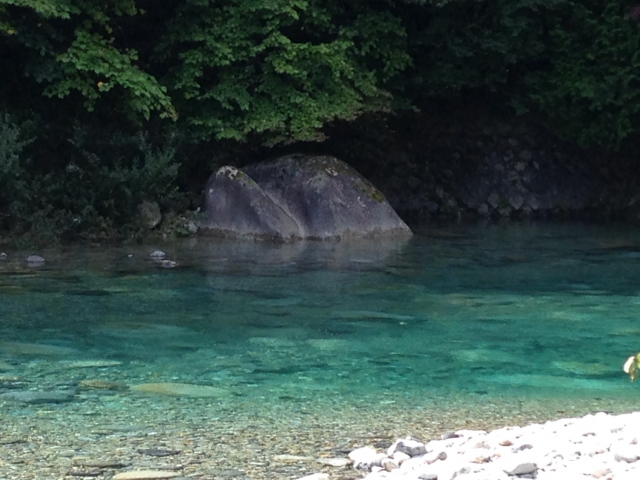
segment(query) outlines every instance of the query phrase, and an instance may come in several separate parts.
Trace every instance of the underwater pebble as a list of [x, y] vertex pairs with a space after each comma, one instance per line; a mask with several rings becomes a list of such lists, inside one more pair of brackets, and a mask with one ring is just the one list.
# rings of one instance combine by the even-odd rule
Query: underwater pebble
[[122, 361], [108, 360], [79, 360], [81, 361], [76, 361], [60, 362], [60, 366], [67, 369], [84, 368], [104, 368], [118, 366], [122, 365]]
[[277, 455], [273, 457], [274, 462], [275, 461], [282, 462], [294, 462], [309, 461], [314, 459], [312, 457], [297, 455], [281, 454], [283, 455]]
[[[386, 457], [386, 450], [396, 437], [389, 437], [389, 431], [423, 440], [439, 438], [441, 432], [463, 426], [488, 431], [485, 435], [469, 430], [466, 437], [426, 442], [427, 454], [408, 458], [397, 451], [393, 457], [401, 466], [389, 472], [374, 466], [380, 479], [395, 480], [401, 472], [406, 475], [402, 480], [449, 480], [457, 473], [457, 480], [515, 480], [536, 476], [536, 480], [572, 480], [611, 470], [600, 480], [638, 480], [640, 462], [615, 461], [609, 447], [622, 439], [630, 446], [640, 429], [625, 418], [592, 416], [592, 425], [599, 425], [607, 434], [571, 419], [542, 425], [534, 425], [559, 415], [554, 413], [568, 408], [565, 399], [527, 404], [489, 401], [470, 408], [467, 398], [450, 397], [445, 403], [425, 403], [429, 408], [414, 410], [398, 404], [381, 407], [374, 401], [375, 410], [323, 406], [317, 410], [306, 404], [302, 413], [287, 402], [273, 406], [261, 400], [258, 408], [236, 408], [223, 397], [198, 399], [163, 396], [152, 397], [125, 392], [91, 392], [79, 390], [81, 401], [42, 406], [0, 401], [0, 475], [12, 480], [61, 479], [71, 470], [75, 472], [101, 470], [99, 478], [110, 479], [123, 468], [181, 473], [172, 479], [291, 480], [321, 472], [333, 480], [353, 480], [371, 473], [316, 463], [318, 459], [343, 458], [358, 445], [370, 445], [379, 463]], [[40, 388], [79, 383], [87, 373], [97, 380], [133, 385], [155, 377], [156, 368], [135, 359], [125, 361], [126, 368], [99, 370], [65, 370], [44, 368], [60, 363], [58, 359], [23, 359], [8, 357], [19, 375], [46, 373], [45, 377], [35, 376], [32, 383]], [[539, 468], [534, 474], [510, 477], [498, 467], [496, 456], [490, 464], [474, 464], [471, 460], [482, 455], [489, 455], [496, 449], [517, 455], [531, 455]], [[139, 449], [181, 450], [176, 464], [140, 454]], [[580, 452], [592, 452], [604, 448], [603, 454], [587, 454], [579, 471], [575, 469], [574, 445], [565, 438], [578, 439]], [[552, 453], [536, 449], [551, 440], [557, 445], [556, 452], [564, 456], [554, 461]], [[593, 407], [592, 398], [571, 404], [582, 413]], [[517, 422], [535, 424], [530, 427], [495, 428]], [[0, 391], [7, 392], [28, 388], [0, 384]], [[618, 405], [613, 402], [600, 408], [615, 409]], [[274, 457], [286, 453], [290, 455], [277, 462]], [[507, 439], [513, 444], [505, 447], [498, 446]], [[511, 408], [519, 412], [517, 417], [511, 417]], [[533, 447], [511, 452], [525, 445]], [[547, 464], [556, 468], [546, 472]], [[173, 378], [165, 371], [163, 378]], [[623, 408], [633, 410], [635, 404]]]
[[61, 403], [70, 401], [74, 398], [74, 394], [72, 392], [64, 391], [51, 391], [47, 392], [37, 391], [14, 391], [16, 392], [11, 392], [0, 394], [0, 399], [2, 399], [14, 401], [31, 404], [54, 403]]
[[77, 384], [78, 387], [88, 389], [108, 390], [119, 391], [127, 390], [129, 387], [121, 383], [106, 380], [96, 379], [81, 379]]
[[138, 449], [138, 453], [145, 455], [153, 456], [158, 457], [163, 457], [176, 455], [180, 453], [180, 450], [153, 449]]
[[30, 255], [26, 260], [28, 265], [33, 266], [43, 265], [45, 263], [45, 259], [41, 256], [37, 255]]
[[74, 458], [72, 462], [75, 465], [79, 467], [92, 468], [103, 468], [101, 469], [110, 468], [118, 469], [127, 467], [130, 464], [114, 460], [93, 461], [86, 459], [78, 458]]
[[322, 473], [318, 473], [314, 474], [298, 478], [297, 480], [330, 480], [330, 478], [328, 474]]
[[196, 385], [180, 383], [169, 383], [152, 383], [135, 385], [131, 387], [131, 390], [137, 392], [186, 397], [197, 398], [217, 397], [226, 392], [222, 389], [210, 386]]
[[118, 473], [112, 477], [112, 480], [157, 480], [170, 479], [182, 476], [182, 474], [177, 472], [170, 471], [152, 470], [141, 470], [137, 471], [134, 471]]
[[324, 465], [335, 467], [345, 467], [351, 464], [352, 463], [349, 459], [345, 458], [320, 458], [315, 461], [317, 462]]

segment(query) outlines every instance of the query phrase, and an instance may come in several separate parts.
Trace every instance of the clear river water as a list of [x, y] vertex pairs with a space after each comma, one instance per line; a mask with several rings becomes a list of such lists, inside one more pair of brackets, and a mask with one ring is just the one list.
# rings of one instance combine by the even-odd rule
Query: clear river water
[[[292, 478], [328, 468], [317, 462], [318, 457], [344, 457], [348, 449], [368, 444], [383, 446], [399, 435], [413, 435], [425, 439], [459, 428], [490, 428], [599, 411], [620, 412], [634, 410], [640, 401], [640, 385], [631, 384], [620, 368], [626, 357], [640, 350], [640, 230], [625, 225], [535, 224], [529, 225], [461, 226], [418, 230], [410, 241], [314, 242], [276, 245], [197, 239], [166, 245], [45, 251], [46, 265], [28, 268], [24, 260], [30, 252], [11, 253], [0, 265], [0, 479], [60, 478], [82, 465], [82, 458], [125, 459], [128, 465], [172, 466], [203, 478]], [[162, 269], [148, 255], [158, 247], [179, 267]], [[94, 478], [107, 478], [121, 467], [94, 467]], [[150, 455], [146, 447], [181, 451], [173, 456]], [[332, 478], [359, 478], [346, 469], [332, 471]], [[24, 392], [45, 392], [45, 397], [30, 397]]]

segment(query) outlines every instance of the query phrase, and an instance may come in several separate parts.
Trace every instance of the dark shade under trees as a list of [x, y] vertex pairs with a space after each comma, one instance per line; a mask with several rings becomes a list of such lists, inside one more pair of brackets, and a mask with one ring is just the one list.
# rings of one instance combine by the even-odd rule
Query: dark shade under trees
[[[56, 210], [61, 226], [82, 223], [84, 232], [125, 225], [137, 202], [153, 195], [179, 202], [176, 187], [188, 184], [190, 175], [208, 173], [191, 152], [209, 150], [211, 159], [234, 149], [323, 140], [327, 123], [349, 121], [371, 112], [397, 113], [409, 109], [428, 110], [432, 104], [466, 98], [489, 97], [498, 109], [520, 113], [531, 112], [544, 119], [553, 133], [587, 145], [616, 150], [640, 129], [640, 8], [631, 2], [607, 0], [451, 0], [447, 1], [329, 0], [0, 0], [0, 110], [2, 114], [0, 148], [0, 211], [0, 229], [30, 230], [37, 216], [49, 218]], [[95, 182], [109, 184], [109, 178], [130, 190], [106, 189], [103, 194], [91, 186]], [[86, 186], [86, 195], [64, 196], [68, 183]], [[140, 171], [159, 177], [144, 188], [137, 186]], [[161, 162], [170, 174], [163, 176], [149, 165]], [[127, 201], [108, 199], [117, 193]]]

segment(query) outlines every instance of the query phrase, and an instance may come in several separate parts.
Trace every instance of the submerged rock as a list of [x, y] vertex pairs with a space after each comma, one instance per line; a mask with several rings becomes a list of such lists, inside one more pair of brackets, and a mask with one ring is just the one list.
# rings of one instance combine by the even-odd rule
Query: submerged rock
[[46, 392], [42, 391], [15, 391], [11, 392], [0, 394], [0, 399], [14, 401], [31, 404], [54, 403], [61, 403], [71, 401], [74, 397], [74, 393], [69, 391], [50, 391]]
[[98, 379], [83, 379], [78, 382], [77, 387], [87, 389], [108, 390], [119, 391], [127, 390], [128, 387], [126, 385], [116, 382]]
[[138, 470], [136, 471], [123, 472], [115, 474], [112, 478], [112, 480], [157, 480], [170, 479], [183, 476], [178, 472], [172, 471], [150, 470]]
[[42, 256], [36, 255], [30, 255], [26, 260], [28, 265], [31, 266], [39, 266], [45, 264], [45, 260]]
[[347, 458], [319, 458], [315, 461], [321, 464], [333, 467], [343, 468], [348, 466], [353, 462]]
[[206, 223], [201, 226], [219, 235], [235, 237], [248, 237], [260, 239], [290, 239], [300, 236], [300, 228], [291, 216], [279, 205], [274, 202], [255, 181], [243, 172], [232, 167], [222, 167], [210, 178], [206, 188]]
[[201, 398], [218, 397], [225, 393], [224, 390], [215, 387], [181, 383], [169, 383], [151, 383], [135, 385], [131, 387], [131, 390], [136, 392], [156, 394], [197, 398]]
[[356, 237], [411, 236], [411, 230], [398, 216], [386, 200], [383, 194], [350, 166], [333, 157], [321, 156], [290, 155], [273, 161], [249, 166], [241, 170], [231, 167], [223, 167], [209, 179], [206, 190], [206, 220], [202, 226], [214, 234], [233, 237], [282, 240], [286, 241], [300, 239], [336, 239]]
[[164, 251], [160, 250], [156, 250], [149, 254], [149, 257], [155, 260], [160, 260], [166, 258], [166, 254]]
[[310, 475], [298, 478], [297, 480], [330, 480], [330, 476], [328, 474], [324, 473], [316, 473]]
[[105, 368], [118, 366], [122, 365], [122, 361], [112, 360], [77, 360], [75, 361], [66, 361], [59, 364], [63, 368], [67, 369], [86, 368]]

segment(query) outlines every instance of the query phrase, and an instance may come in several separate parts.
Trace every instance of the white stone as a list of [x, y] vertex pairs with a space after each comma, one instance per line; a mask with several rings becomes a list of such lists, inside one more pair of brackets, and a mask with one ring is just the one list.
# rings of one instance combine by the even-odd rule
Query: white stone
[[156, 250], [149, 254], [149, 256], [153, 259], [163, 259], [166, 257], [166, 253], [160, 250]]
[[356, 449], [352, 451], [348, 454], [348, 458], [354, 462], [361, 462], [369, 460], [369, 459], [378, 455], [377, 451], [372, 447], [367, 446]]
[[316, 473], [314, 474], [298, 478], [297, 480], [330, 480], [330, 476], [328, 474], [324, 473]]
[[416, 456], [408, 459], [403, 462], [401, 467], [403, 471], [407, 471], [416, 470], [421, 468], [428, 463], [425, 462], [425, 456]]
[[455, 432], [458, 436], [469, 438], [469, 437], [473, 438], [477, 438], [481, 436], [483, 436], [487, 434], [487, 432], [482, 430], [466, 430], [462, 429], [464, 430], [459, 430]]
[[455, 476], [455, 480], [509, 480], [510, 477], [503, 471], [499, 468], [494, 465], [486, 465], [481, 468], [473, 469], [469, 469], [464, 473], [459, 474]]
[[112, 480], [157, 480], [170, 479], [182, 476], [182, 474], [178, 472], [171, 471], [149, 470], [140, 470], [136, 471], [131, 471], [118, 473], [112, 477]]
[[[507, 427], [486, 434], [480, 431], [458, 431], [459, 437], [430, 441], [426, 446], [427, 453], [406, 459], [394, 451], [394, 458], [401, 466], [388, 472], [380, 468], [374, 468], [378, 472], [375, 476], [368, 476], [366, 480], [421, 480], [425, 478], [443, 480], [506, 480], [511, 476], [535, 477], [539, 480], [566, 480], [591, 479], [640, 480], [640, 412], [615, 416], [600, 412], [583, 418], [563, 419], [521, 427]], [[393, 449], [401, 443], [399, 439]], [[405, 459], [399, 463], [398, 458]]]
[[629, 463], [633, 463], [637, 461], [640, 457], [640, 449], [635, 445], [617, 445], [612, 447], [611, 451], [614, 455], [615, 460], [620, 462], [623, 461]]
[[346, 458], [318, 458], [316, 461], [321, 464], [330, 466], [335, 467], [345, 467], [351, 464], [353, 462], [352, 461]]
[[399, 452], [395, 452], [392, 457], [395, 460], [401, 465], [403, 462], [411, 458], [412, 457], [406, 454], [407, 453]]
[[33, 266], [43, 265], [45, 263], [45, 259], [42, 257], [38, 255], [31, 255], [26, 260], [28, 265]]
[[427, 454], [424, 457], [426, 463], [429, 464], [433, 463], [439, 460], [442, 461], [446, 460], [448, 457], [447, 452], [443, 450], [441, 451], [434, 451]]
[[354, 468], [360, 470], [370, 470], [374, 466], [381, 466], [381, 462], [386, 456], [385, 454], [377, 453], [375, 449], [371, 447], [363, 447], [353, 451], [349, 454], [349, 458], [353, 461]]
[[640, 477], [640, 470], [636, 469], [635, 469], [624, 472], [618, 473], [615, 477], [616, 480], [638, 480]]
[[281, 454], [273, 457], [273, 460], [279, 462], [299, 462], [312, 460], [312, 457], [296, 455], [286, 454]]
[[522, 454], [509, 454], [511, 455], [506, 455], [500, 458], [497, 463], [503, 471], [509, 475], [520, 475], [534, 473], [538, 468], [535, 463], [531, 461], [531, 456]]

